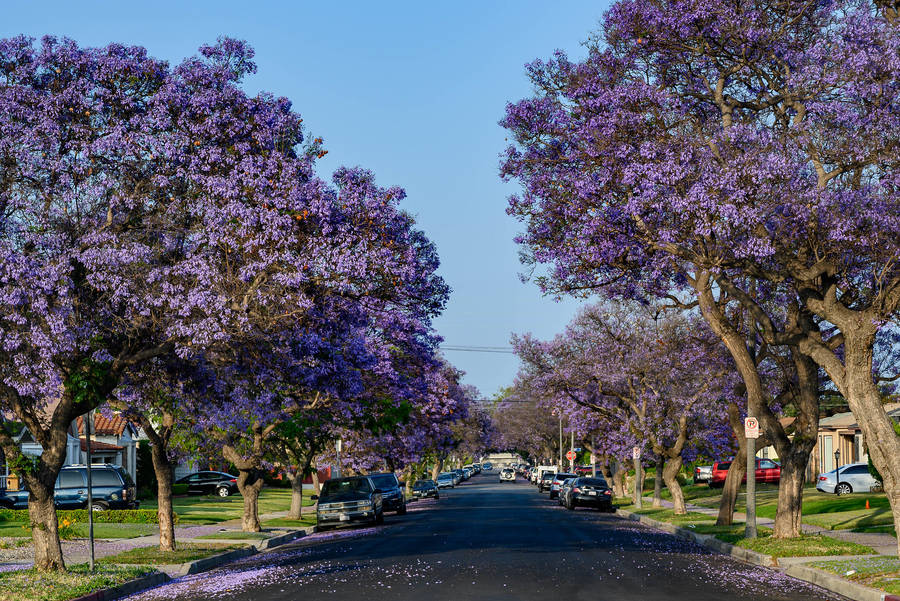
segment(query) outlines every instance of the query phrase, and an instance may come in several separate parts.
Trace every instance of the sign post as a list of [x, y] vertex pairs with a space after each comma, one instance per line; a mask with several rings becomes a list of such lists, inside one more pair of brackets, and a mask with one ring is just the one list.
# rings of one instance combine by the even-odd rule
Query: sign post
[[641, 466], [641, 447], [634, 446], [632, 452], [633, 460], [635, 471], [634, 498], [633, 502], [636, 508], [642, 508], [642, 494], [643, 476]]
[[746, 502], [746, 512], [745, 537], [749, 539], [753, 539], [757, 537], [755, 485], [756, 457], [756, 440], [759, 436], [759, 423], [756, 418], [747, 416], [744, 423], [747, 447]]
[[95, 567], [94, 531], [93, 514], [92, 475], [92, 459], [91, 448], [92, 426], [93, 416], [94, 410], [90, 410], [86, 415], [84, 419], [86, 446], [86, 465], [87, 487], [88, 528], [89, 542], [89, 571], [93, 572]]

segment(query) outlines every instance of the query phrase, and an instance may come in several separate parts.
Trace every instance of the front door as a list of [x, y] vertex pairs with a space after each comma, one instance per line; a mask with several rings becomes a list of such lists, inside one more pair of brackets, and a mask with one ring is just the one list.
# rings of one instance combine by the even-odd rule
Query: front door
[[78, 469], [69, 469], [61, 471], [58, 477], [54, 496], [57, 507], [63, 509], [68, 509], [81, 508], [86, 501], [87, 489], [82, 470]]

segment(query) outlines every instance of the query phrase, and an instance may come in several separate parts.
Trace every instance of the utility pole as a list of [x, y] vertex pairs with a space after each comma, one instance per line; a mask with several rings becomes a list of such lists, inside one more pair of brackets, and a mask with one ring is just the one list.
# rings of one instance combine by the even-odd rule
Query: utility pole
[[336, 463], [335, 468], [332, 475], [333, 478], [341, 478], [341, 459], [342, 443], [342, 439], [338, 438], [335, 443], [336, 457]]
[[560, 413], [559, 422], [559, 445], [558, 464], [558, 469], [561, 471], [563, 468], [563, 440], [562, 417]]
[[[570, 449], [574, 454], [575, 444], [574, 429], [571, 434], [571, 445]], [[574, 466], [575, 458], [574, 455], [570, 461], [570, 473], [574, 473]]]

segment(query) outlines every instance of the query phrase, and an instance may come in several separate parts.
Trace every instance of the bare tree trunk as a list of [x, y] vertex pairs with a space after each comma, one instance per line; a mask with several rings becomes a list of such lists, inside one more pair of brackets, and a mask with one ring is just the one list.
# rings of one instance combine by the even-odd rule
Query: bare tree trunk
[[680, 455], [665, 462], [662, 470], [665, 483], [672, 497], [674, 512], [677, 516], [686, 514], [686, 509], [684, 496], [680, 485], [678, 482], [677, 477], [682, 465], [682, 459]]
[[444, 460], [442, 456], [436, 459], [436, 460], [431, 472], [432, 480], [436, 482], [440, 473], [443, 469]]
[[737, 497], [739, 493], [744, 475], [746, 471], [746, 461], [747, 449], [745, 439], [741, 438], [739, 440], [740, 445], [737, 453], [729, 468], [723, 488], [716, 525], [732, 525]]
[[666, 462], [664, 458], [660, 457], [656, 462], [655, 467], [654, 489], [652, 505], [654, 507], [662, 507], [662, 498], [661, 496], [663, 480], [663, 470]]
[[318, 496], [321, 492], [321, 484], [318, 475], [318, 470], [312, 472], [311, 478], [312, 477], [314, 493]]
[[263, 485], [263, 480], [259, 475], [255, 469], [251, 470], [240, 470], [237, 481], [238, 487], [243, 497], [242, 531], [247, 532], [258, 532], [262, 529], [259, 521], [258, 502], [259, 493]]
[[302, 512], [303, 490], [303, 481], [304, 479], [301, 473], [297, 470], [292, 476], [289, 472], [288, 477], [291, 481], [291, 489], [292, 491], [290, 508], [287, 515], [287, 519], [292, 519], [297, 520], [301, 519]]
[[625, 475], [626, 473], [621, 462], [617, 460], [613, 460], [612, 474], [613, 488], [615, 496], [620, 498], [629, 495], [625, 484]]
[[58, 524], [54, 501], [54, 485], [47, 486], [45, 483], [37, 484], [38, 478], [28, 478], [29, 502], [28, 506], [30, 523], [32, 530], [32, 540], [34, 548], [34, 567], [40, 571], [47, 571], [64, 570], [65, 568], [58, 532]]

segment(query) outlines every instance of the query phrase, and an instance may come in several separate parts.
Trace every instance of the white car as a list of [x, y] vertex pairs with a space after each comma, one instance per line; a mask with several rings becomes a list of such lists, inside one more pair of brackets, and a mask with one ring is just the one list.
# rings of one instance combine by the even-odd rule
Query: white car
[[881, 485], [869, 472], [867, 462], [846, 465], [832, 471], [818, 475], [816, 489], [822, 492], [833, 493], [840, 495], [856, 492], [870, 492]]
[[505, 468], [500, 471], [499, 476], [499, 481], [501, 482], [510, 481], [515, 482], [516, 478], [515, 471], [510, 468]]

